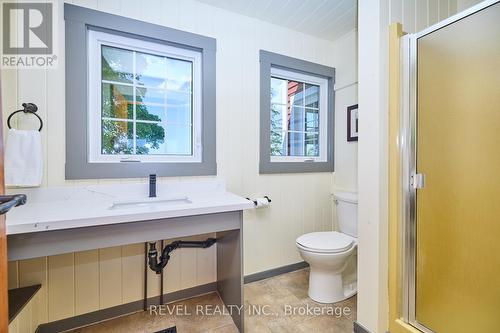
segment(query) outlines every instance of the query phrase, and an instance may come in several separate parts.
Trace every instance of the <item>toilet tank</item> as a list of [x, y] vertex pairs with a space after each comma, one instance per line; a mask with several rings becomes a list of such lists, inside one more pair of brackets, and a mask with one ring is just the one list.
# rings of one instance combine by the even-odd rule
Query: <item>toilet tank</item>
[[357, 193], [337, 191], [334, 194], [334, 198], [336, 206], [337, 219], [339, 227], [339, 231], [353, 237], [358, 237], [357, 228]]

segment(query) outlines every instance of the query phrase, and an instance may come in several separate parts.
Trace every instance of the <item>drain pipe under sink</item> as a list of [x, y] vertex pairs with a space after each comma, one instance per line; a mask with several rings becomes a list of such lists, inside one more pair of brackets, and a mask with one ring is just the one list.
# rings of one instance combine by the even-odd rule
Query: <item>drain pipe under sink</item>
[[179, 248], [208, 248], [215, 244], [218, 241], [214, 238], [209, 238], [203, 241], [175, 241], [171, 243], [166, 245], [162, 250], [161, 254], [158, 259], [158, 252], [156, 248], [156, 242], [149, 242], [148, 261], [148, 265], [150, 269], [156, 272], [156, 274], [161, 274], [163, 270], [166, 266], [170, 258], [170, 253], [175, 250]]

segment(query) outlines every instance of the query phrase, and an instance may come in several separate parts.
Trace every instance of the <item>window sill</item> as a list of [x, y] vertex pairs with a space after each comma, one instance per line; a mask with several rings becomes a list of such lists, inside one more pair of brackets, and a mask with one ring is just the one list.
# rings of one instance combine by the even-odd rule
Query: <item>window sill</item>
[[205, 161], [201, 163], [133, 163], [87, 163], [81, 164], [77, 162], [66, 161], [66, 172], [65, 176], [67, 180], [85, 179], [120, 178], [143, 178], [150, 174], [155, 174], [159, 177], [201, 176], [217, 175], [217, 165], [215, 161]]
[[305, 173], [328, 172], [334, 172], [334, 166], [333, 162], [274, 162], [266, 161], [265, 163], [261, 162], [259, 166], [259, 174], [269, 174], [292, 173]]

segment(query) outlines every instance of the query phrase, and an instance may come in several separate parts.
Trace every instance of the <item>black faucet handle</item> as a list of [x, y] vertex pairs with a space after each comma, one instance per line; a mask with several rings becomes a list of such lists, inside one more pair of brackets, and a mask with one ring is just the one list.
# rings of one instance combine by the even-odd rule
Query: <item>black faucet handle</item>
[[150, 174], [149, 177], [149, 197], [156, 197], [156, 174]]

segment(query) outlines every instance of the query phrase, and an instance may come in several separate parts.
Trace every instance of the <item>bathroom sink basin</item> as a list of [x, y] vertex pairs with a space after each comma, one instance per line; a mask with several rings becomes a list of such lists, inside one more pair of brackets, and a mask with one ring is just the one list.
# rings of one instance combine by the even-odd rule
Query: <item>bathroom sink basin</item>
[[173, 197], [171, 198], [150, 198], [142, 200], [131, 200], [115, 201], [109, 209], [113, 210], [126, 209], [133, 209], [156, 208], [162, 208], [171, 206], [187, 205], [193, 202], [187, 197]]

